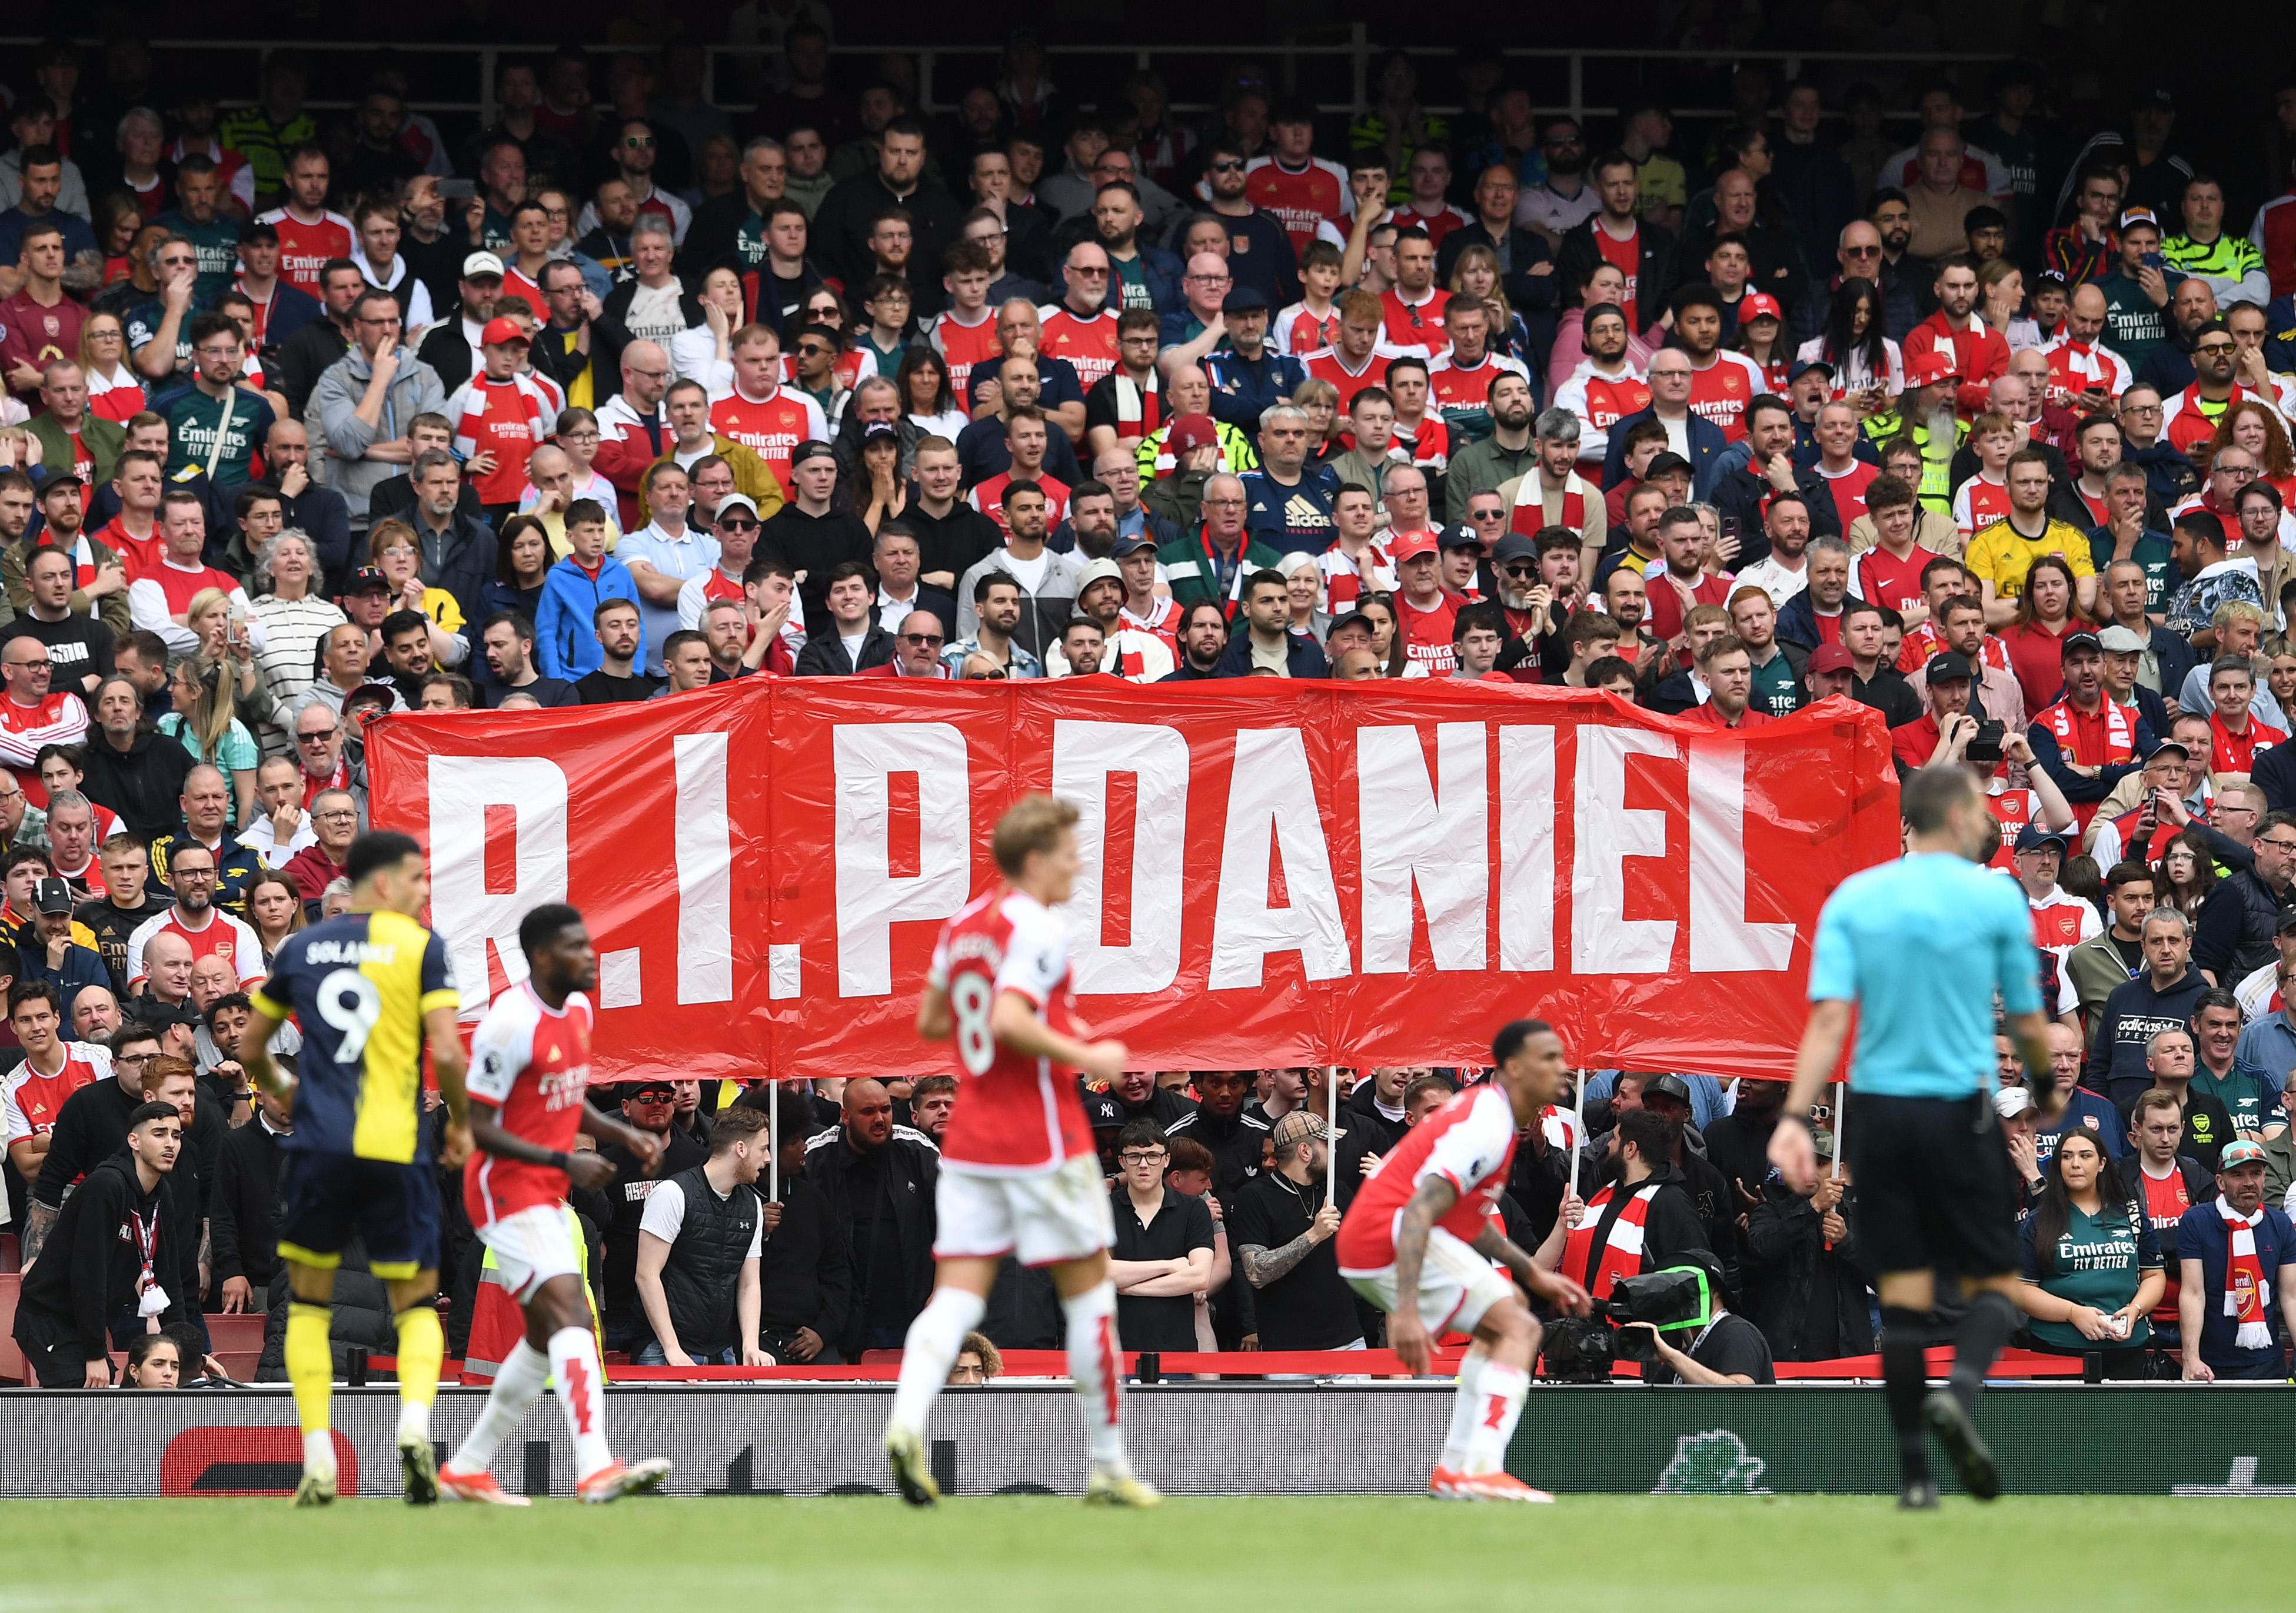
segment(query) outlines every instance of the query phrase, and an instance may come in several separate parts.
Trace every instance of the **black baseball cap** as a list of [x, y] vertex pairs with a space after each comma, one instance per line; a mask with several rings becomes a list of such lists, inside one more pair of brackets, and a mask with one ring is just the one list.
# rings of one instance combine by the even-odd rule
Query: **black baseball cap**
[[1496, 565], [1516, 560], [1538, 558], [1538, 548], [1534, 538], [1520, 533], [1510, 532], [1502, 536], [1494, 544], [1490, 558]]
[[817, 438], [812, 438], [800, 443], [791, 454], [791, 463], [793, 467], [820, 457], [835, 458], [835, 450], [830, 442]]
[[2103, 645], [2097, 633], [2083, 630], [2068, 635], [2061, 643], [2061, 660], [2070, 659], [2074, 653], [2083, 651], [2103, 654]]
[[378, 568], [364, 567], [353, 571], [346, 594], [363, 594], [372, 589], [379, 589], [388, 593], [394, 591], [390, 580]]
[[1456, 527], [1446, 526], [1438, 530], [1438, 545], [1441, 548], [1479, 548], [1483, 541], [1480, 534], [1471, 525], [1463, 523]]
[[1153, 540], [1140, 533], [1129, 536], [1117, 537], [1111, 547], [1111, 558], [1120, 561], [1144, 550], [1152, 553], [1158, 547]]
[[1924, 676], [1930, 682], [1957, 679], [1969, 682], [1973, 676], [1972, 666], [1967, 658], [1959, 652], [1952, 651], [1943, 651], [1933, 655], [1924, 666]]
[[37, 912], [43, 914], [70, 913], [74, 906], [70, 888], [67, 881], [61, 878], [51, 876], [38, 880], [36, 886], [34, 902]]

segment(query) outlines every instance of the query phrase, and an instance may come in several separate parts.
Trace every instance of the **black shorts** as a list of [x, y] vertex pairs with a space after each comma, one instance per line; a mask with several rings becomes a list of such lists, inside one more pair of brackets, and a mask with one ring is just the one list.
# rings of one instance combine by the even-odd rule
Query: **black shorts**
[[373, 1274], [386, 1281], [403, 1280], [438, 1266], [441, 1222], [440, 1192], [434, 1167], [430, 1162], [397, 1163], [339, 1153], [290, 1151], [285, 1156], [280, 1187], [283, 1210], [278, 1225], [278, 1251], [283, 1257], [326, 1269], [339, 1265], [344, 1246], [354, 1228], [364, 1244]]
[[1938, 1270], [1968, 1277], [1992, 1276], [2018, 1271], [2022, 1254], [2016, 1231], [2019, 1189], [1989, 1092], [1956, 1100], [1858, 1093], [1849, 1095], [1846, 1143], [1857, 1200], [1857, 1235], [1867, 1267], [1882, 1273]]

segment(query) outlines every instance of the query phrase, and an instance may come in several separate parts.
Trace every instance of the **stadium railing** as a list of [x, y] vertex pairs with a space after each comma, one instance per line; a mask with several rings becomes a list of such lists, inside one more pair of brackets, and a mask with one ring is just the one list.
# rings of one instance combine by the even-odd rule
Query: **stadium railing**
[[[1370, 104], [1372, 66], [1387, 47], [1374, 41], [1368, 23], [1298, 31], [1263, 45], [1168, 42], [1048, 44], [1045, 48], [1054, 70], [1064, 60], [1118, 74], [1183, 62], [1221, 64], [1243, 53], [1276, 65], [1281, 94], [1309, 94], [1322, 113], [1357, 116]], [[1634, 86], [1633, 68], [1655, 61], [1716, 70], [1713, 81], [1726, 84], [1726, 68], [1759, 61], [1792, 78], [1816, 65], [1869, 68], [1871, 77], [1893, 80], [1908, 70], [1904, 55], [1857, 52], [1735, 49], [1721, 53], [1698, 49], [1527, 45], [1502, 47], [1497, 54], [1541, 76], [1533, 91], [1537, 111], [1582, 117], [1616, 113], [1603, 97]], [[440, 97], [418, 94], [406, 103], [412, 111], [472, 114], [493, 121], [496, 67], [504, 55], [547, 58], [559, 42], [480, 44], [395, 40], [155, 39], [152, 48], [170, 56], [239, 53], [256, 59], [287, 49], [320, 61], [340, 57], [347, 70], [373, 54], [468, 57], [477, 70], [470, 94]], [[967, 85], [993, 80], [999, 53], [993, 45], [872, 43], [832, 45], [832, 55], [861, 59], [898, 53], [916, 60], [921, 111], [932, 114], [949, 111]], [[775, 54], [768, 46], [705, 45], [704, 99], [728, 111], [750, 111], [755, 102], [717, 94], [737, 78], [739, 63]], [[1923, 53], [1921, 66], [1988, 64], [2008, 59], [2008, 52]], [[226, 79], [217, 104], [227, 108], [251, 103], [256, 77], [250, 72], [239, 86]], [[1730, 107], [1674, 106], [1677, 119], [1727, 119]], [[1455, 59], [1455, 46], [1403, 46], [1409, 53], [1438, 61]], [[29, 49], [44, 42], [37, 35], [0, 35], [0, 46]], [[1310, 78], [1347, 83], [1347, 94], [1315, 96]], [[349, 99], [313, 97], [305, 104], [317, 110], [345, 110], [355, 103]], [[1179, 98], [1170, 110], [1191, 117], [1210, 110], [1208, 102]], [[599, 42], [584, 46], [602, 61], [630, 47]], [[1883, 115], [1893, 121], [1916, 122], [1916, 112], [1891, 111]], [[1438, 102], [1426, 109], [1442, 115], [1460, 109]], [[78, 42], [93, 51], [103, 42], [92, 35]]]

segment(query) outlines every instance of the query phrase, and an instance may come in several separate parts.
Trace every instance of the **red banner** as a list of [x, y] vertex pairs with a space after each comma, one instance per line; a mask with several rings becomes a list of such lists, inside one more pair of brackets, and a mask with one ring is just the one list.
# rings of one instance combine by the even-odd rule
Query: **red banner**
[[1557, 1023], [1577, 1063], [1784, 1077], [1800, 1032], [1809, 943], [1822, 903], [1841, 879], [1898, 851], [1897, 789], [1879, 716], [1840, 698], [1744, 733], [1657, 716], [1591, 692], [1435, 680], [1359, 684], [1210, 681], [1144, 687], [1102, 680], [999, 684], [759, 678], [642, 704], [543, 712], [424, 714], [385, 718], [367, 741], [374, 823], [413, 831], [431, 853], [434, 925], [450, 942], [469, 1016], [524, 970], [514, 942], [519, 917], [537, 901], [570, 900], [584, 910], [601, 957], [598, 1080], [666, 1072], [742, 1077], [916, 1074], [942, 1069], [947, 1053], [914, 1037], [914, 1004], [941, 922], [996, 877], [988, 839], [1000, 812], [1021, 791], [1048, 789], [1079, 806], [1083, 872], [1070, 908], [1080, 1011], [1149, 1069], [1480, 1064], [1500, 1022], [1530, 1013]]

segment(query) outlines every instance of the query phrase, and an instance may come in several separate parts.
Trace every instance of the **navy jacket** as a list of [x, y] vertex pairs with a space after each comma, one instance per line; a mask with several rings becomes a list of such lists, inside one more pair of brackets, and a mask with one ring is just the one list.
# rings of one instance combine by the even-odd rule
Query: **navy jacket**
[[[1743, 468], [1737, 471], [1716, 476], [1709, 491], [1699, 495], [1710, 499], [1721, 517], [1735, 517], [1739, 522], [1741, 550], [1737, 564], [1741, 569], [1768, 558], [1772, 549], [1763, 520], [1763, 508], [1772, 491], [1770, 482]], [[1841, 536], [1843, 528], [1827, 479], [1816, 470], [1795, 468], [1795, 487], [1807, 504], [1811, 537]]]
[[[1297, 632], [1288, 634], [1287, 661], [1289, 677], [1295, 679], [1324, 679], [1330, 675], [1329, 664], [1321, 648], [1311, 636]], [[1230, 640], [1212, 676], [1218, 677], [1246, 677], [1252, 673], [1250, 654], [1251, 635], [1248, 627], [1240, 626]]]
[[2188, 964], [2182, 978], [2165, 991], [2155, 991], [2149, 969], [2112, 991], [2100, 1011], [2080, 1085], [2118, 1102], [2153, 1085], [2147, 1065], [2147, 1044], [2161, 1030], [2188, 1028], [2196, 999], [2210, 987], [2198, 968]]
[[[1688, 416], [1687, 439], [1693, 474], [1693, 496], [1700, 501], [1709, 498], [1720, 474], [1718, 460], [1730, 441], [1723, 429], [1693, 412]], [[1628, 431], [1643, 419], [1653, 416], [1653, 410], [1646, 408], [1620, 419], [1610, 430], [1602, 481], [1605, 492], [1625, 479], [1624, 443]]]
[[1282, 398], [1290, 397], [1307, 378], [1301, 360], [1292, 354], [1279, 354], [1264, 346], [1260, 358], [1253, 362], [1225, 348], [1207, 355], [1202, 364], [1211, 381], [1210, 411], [1217, 421], [1234, 425], [1257, 439], [1262, 413]]
[[[1140, 257], [1143, 274], [1154, 310], [1160, 315], [1186, 312], [1183, 283], [1183, 267], [1177, 255], [1143, 241], [1136, 241], [1136, 248]], [[1064, 299], [1066, 290], [1064, 267], [1056, 271], [1047, 288], [1052, 300], [1056, 303]], [[1111, 267], [1110, 291], [1111, 298], [1118, 298], [1117, 277]]]

